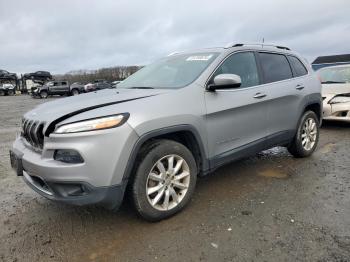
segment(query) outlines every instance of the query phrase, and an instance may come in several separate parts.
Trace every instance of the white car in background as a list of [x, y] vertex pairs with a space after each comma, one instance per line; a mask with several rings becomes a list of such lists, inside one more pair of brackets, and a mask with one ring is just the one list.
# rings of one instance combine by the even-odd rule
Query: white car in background
[[89, 83], [85, 85], [84, 86], [84, 91], [87, 92], [95, 91], [96, 89], [95, 85], [93, 83]]
[[323, 120], [330, 120], [343, 121], [350, 122], [350, 64], [348, 65], [342, 65], [334, 66], [323, 68], [317, 71], [317, 72], [320, 77], [322, 84], [323, 110]]

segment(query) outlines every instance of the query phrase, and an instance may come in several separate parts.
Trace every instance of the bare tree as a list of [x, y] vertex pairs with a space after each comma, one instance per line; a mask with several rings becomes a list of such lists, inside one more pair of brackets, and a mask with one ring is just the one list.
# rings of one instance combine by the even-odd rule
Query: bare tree
[[98, 79], [103, 79], [109, 81], [114, 81], [118, 80], [119, 81], [123, 80], [143, 67], [141, 66], [117, 66], [115, 67], [107, 68], [103, 68], [93, 71], [86, 71], [82, 70], [69, 72], [65, 74], [61, 75], [56, 75], [53, 77], [57, 80], [66, 80], [73, 84], [75, 82], [88, 83]]

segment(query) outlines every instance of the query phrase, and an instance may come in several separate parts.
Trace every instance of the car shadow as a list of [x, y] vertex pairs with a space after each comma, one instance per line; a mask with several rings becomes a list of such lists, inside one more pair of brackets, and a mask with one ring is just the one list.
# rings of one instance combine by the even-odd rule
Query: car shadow
[[322, 127], [320, 128], [333, 130], [335, 129], [344, 128], [350, 128], [350, 122], [335, 121], [331, 121], [327, 120], [328, 121], [323, 121], [322, 123]]

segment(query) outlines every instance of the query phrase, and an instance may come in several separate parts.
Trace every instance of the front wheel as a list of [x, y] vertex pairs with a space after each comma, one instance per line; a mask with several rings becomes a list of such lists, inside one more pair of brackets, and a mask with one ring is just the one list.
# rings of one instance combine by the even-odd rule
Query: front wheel
[[48, 92], [46, 91], [41, 91], [40, 93], [40, 97], [44, 99], [46, 99], [48, 96]]
[[299, 123], [299, 126], [296, 134], [291, 144], [289, 145], [288, 150], [293, 156], [300, 158], [309, 156], [313, 153], [317, 146], [319, 138], [319, 121], [317, 115], [312, 111], [306, 111], [303, 115]]
[[0, 90], [0, 96], [5, 96], [5, 91], [4, 90]]
[[13, 96], [15, 93], [15, 91], [11, 89], [8, 91], [7, 90], [7, 94], [10, 96]]
[[195, 160], [188, 148], [181, 144], [171, 140], [160, 140], [152, 143], [145, 148], [139, 159], [140, 159], [132, 185], [132, 196], [135, 207], [138, 213], [144, 218], [150, 221], [158, 221], [171, 216], [182, 210], [189, 201], [194, 191], [197, 177], [197, 168]]

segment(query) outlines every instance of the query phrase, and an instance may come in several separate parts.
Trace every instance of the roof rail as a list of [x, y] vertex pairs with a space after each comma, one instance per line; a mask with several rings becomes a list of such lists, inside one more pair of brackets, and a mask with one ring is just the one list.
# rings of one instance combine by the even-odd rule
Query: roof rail
[[228, 45], [224, 47], [227, 48], [235, 47], [250, 46], [261, 46], [262, 48], [266, 46], [267, 47], [274, 47], [280, 49], [287, 50], [291, 50], [290, 48], [283, 46], [275, 45], [271, 44], [259, 43], [231, 43], [229, 44]]
[[182, 53], [181, 51], [176, 51], [174, 52], [173, 52], [167, 55], [168, 56], [170, 56]]

